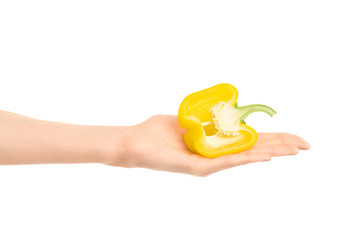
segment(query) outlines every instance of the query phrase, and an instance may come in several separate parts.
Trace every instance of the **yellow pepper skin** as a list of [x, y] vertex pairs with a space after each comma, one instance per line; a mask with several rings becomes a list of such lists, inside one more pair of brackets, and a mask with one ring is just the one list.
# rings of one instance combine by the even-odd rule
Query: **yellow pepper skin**
[[[236, 88], [229, 84], [223, 83], [188, 95], [182, 102], [179, 108], [178, 115], [178, 120], [180, 125], [187, 130], [184, 136], [184, 140], [187, 146], [191, 151], [207, 157], [217, 157], [228, 154], [237, 153], [250, 148], [256, 143], [258, 136], [256, 131], [252, 128], [246, 125], [244, 121], [245, 117], [251, 113], [257, 111], [262, 111], [267, 113], [272, 116], [276, 112], [265, 105], [250, 105], [242, 107], [237, 107], [236, 104], [238, 97], [238, 92]], [[226, 122], [230, 122], [230, 118], [236, 118], [235, 124], [231, 126], [233, 131], [223, 131], [216, 120], [219, 115], [212, 114], [212, 109], [221, 104], [227, 105], [230, 110], [224, 111], [222, 117]]]

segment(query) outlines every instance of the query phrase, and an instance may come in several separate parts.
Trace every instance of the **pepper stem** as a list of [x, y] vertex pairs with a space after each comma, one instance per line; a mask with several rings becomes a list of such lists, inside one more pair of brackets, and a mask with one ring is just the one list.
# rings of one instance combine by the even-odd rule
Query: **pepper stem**
[[240, 118], [239, 118], [242, 123], [245, 123], [244, 119], [245, 120], [251, 113], [258, 112], [263, 112], [267, 114], [272, 117], [275, 113], [276, 115], [276, 111], [272, 109], [272, 108], [265, 105], [259, 104], [254, 104], [242, 106], [238, 106], [235, 103], [234, 108], [237, 109], [240, 114]]

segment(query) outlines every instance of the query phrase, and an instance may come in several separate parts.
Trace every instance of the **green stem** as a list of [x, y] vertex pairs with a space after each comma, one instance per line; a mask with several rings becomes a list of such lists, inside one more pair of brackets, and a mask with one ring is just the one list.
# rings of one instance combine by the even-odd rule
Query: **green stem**
[[252, 113], [257, 112], [263, 112], [267, 114], [272, 117], [275, 113], [276, 115], [276, 111], [272, 109], [272, 108], [265, 105], [258, 104], [254, 104], [242, 106], [237, 106], [237, 104], [235, 104], [234, 108], [238, 110], [240, 113], [240, 121], [244, 123], [246, 122], [243, 120], [247, 119], [245, 118]]

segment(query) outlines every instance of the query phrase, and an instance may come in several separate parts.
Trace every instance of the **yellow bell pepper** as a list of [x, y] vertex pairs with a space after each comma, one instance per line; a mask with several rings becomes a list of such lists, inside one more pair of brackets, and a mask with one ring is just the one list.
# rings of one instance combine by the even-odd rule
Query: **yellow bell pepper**
[[258, 135], [254, 129], [246, 125], [244, 120], [251, 112], [264, 112], [272, 116], [276, 113], [273, 109], [265, 105], [255, 104], [238, 107], [237, 104], [238, 93], [235, 87], [229, 84], [223, 83], [188, 95], [181, 103], [178, 114], [178, 120], [180, 125], [187, 130], [184, 136], [185, 143], [190, 150], [207, 157], [216, 157], [224, 155], [243, 151], [251, 147], [256, 143]]

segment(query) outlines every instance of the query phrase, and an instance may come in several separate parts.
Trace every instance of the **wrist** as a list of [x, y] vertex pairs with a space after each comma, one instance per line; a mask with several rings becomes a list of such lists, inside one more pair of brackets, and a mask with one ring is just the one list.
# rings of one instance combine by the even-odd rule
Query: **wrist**
[[107, 140], [103, 142], [102, 151], [101, 163], [107, 165], [113, 166], [128, 167], [134, 167], [133, 161], [131, 160], [132, 144], [132, 132], [135, 126], [115, 126], [113, 127], [108, 127], [109, 131], [107, 135]]

